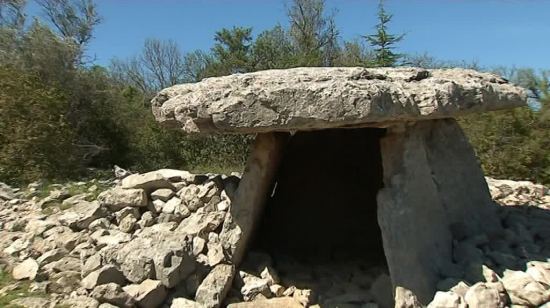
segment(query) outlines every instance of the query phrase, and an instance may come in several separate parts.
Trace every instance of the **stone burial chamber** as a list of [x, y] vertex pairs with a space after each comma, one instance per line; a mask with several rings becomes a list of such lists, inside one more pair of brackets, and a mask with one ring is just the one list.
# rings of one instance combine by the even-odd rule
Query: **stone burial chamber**
[[273, 70], [206, 79], [198, 83], [177, 85], [163, 90], [151, 102], [156, 120], [167, 127], [180, 129], [189, 134], [255, 134], [255, 139], [243, 175], [221, 234], [225, 251], [235, 265], [239, 265], [250, 246], [259, 246], [273, 254], [285, 254], [329, 260], [333, 258], [356, 258], [387, 264], [394, 291], [397, 286], [412, 290], [423, 303], [431, 301], [442, 274], [453, 269], [453, 237], [482, 232], [498, 232], [501, 226], [495, 214], [488, 188], [472, 147], [454, 118], [461, 115], [523, 106], [527, 103], [524, 90], [495, 75], [462, 69], [376, 68], [296, 68], [283, 70]]

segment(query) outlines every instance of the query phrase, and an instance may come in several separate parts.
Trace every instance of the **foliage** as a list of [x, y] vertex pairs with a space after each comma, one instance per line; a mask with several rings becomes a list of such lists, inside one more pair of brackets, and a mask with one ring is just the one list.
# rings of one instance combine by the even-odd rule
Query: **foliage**
[[53, 178], [63, 175], [72, 175], [79, 170], [72, 144], [75, 136], [70, 128], [64, 115], [68, 108], [67, 98], [59, 90], [42, 84], [38, 78], [15, 69], [3, 67], [0, 70], [0, 124], [0, 181], [12, 182], [29, 181], [40, 177]]
[[[461, 67], [481, 69], [477, 63], [440, 61], [428, 55], [401, 55], [394, 50], [405, 36], [388, 33], [388, 26], [392, 18], [380, 0], [376, 33], [363, 36], [363, 40], [340, 41], [334, 11], [326, 12], [325, 0], [292, 0], [287, 8], [288, 24], [279, 25], [255, 35], [251, 27], [224, 28], [216, 32], [212, 49], [184, 53], [174, 41], [151, 38], [145, 41], [142, 50], [129, 59], [114, 59], [108, 68], [96, 66], [86, 56], [86, 47], [93, 38], [94, 29], [101, 21], [94, 0], [37, 0], [45, 19], [37, 18], [26, 24], [25, 0], [0, 0], [0, 181], [20, 183], [42, 178], [56, 179], [80, 176], [90, 168], [109, 169], [115, 164], [139, 171], [170, 167], [201, 171], [233, 171], [242, 169], [251, 136], [226, 136], [192, 137], [160, 127], [151, 114], [149, 102], [158, 90], [180, 83], [195, 82], [208, 77], [263, 70], [307, 66], [385, 66], [408, 65], [430, 68]], [[472, 115], [459, 120], [471, 140], [487, 174], [496, 177], [533, 180], [550, 184], [550, 146], [549, 142], [550, 102], [548, 74], [521, 69], [497, 69], [498, 73], [528, 89], [534, 102], [528, 107], [509, 111]]]
[[295, 60], [297, 66], [333, 66], [333, 62], [337, 55], [339, 46], [337, 41], [339, 33], [334, 20], [335, 12], [325, 16], [325, 0], [294, 0], [287, 13], [289, 19], [290, 27], [289, 31], [296, 54]]
[[398, 43], [404, 38], [404, 34], [396, 35], [388, 33], [388, 24], [391, 22], [393, 15], [387, 13], [384, 7], [384, 1], [380, 0], [379, 4], [378, 15], [377, 13], [379, 23], [376, 26], [376, 33], [374, 34], [363, 36], [374, 49], [375, 55], [375, 65], [384, 67], [387, 66], [395, 66], [402, 55], [394, 52], [395, 46]]
[[473, 145], [482, 163], [485, 173], [494, 177], [522, 180], [526, 179], [541, 183], [550, 184], [550, 102], [548, 73], [537, 75], [531, 70], [516, 70], [508, 71], [507, 75], [514, 82], [530, 90], [531, 96], [536, 99], [540, 105], [524, 107], [505, 111], [479, 114], [463, 117], [460, 122]]

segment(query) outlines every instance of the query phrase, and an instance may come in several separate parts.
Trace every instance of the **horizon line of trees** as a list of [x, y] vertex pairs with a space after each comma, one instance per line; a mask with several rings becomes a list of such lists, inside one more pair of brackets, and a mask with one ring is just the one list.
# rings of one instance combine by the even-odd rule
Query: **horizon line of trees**
[[[175, 84], [199, 81], [204, 78], [269, 69], [305, 66], [361, 66], [365, 67], [410, 65], [429, 68], [452, 67], [466, 67], [481, 69], [476, 63], [456, 63], [440, 61], [428, 55], [409, 55], [395, 52], [404, 35], [390, 33], [389, 26], [393, 17], [380, 2], [377, 14], [377, 23], [371, 31], [366, 27], [364, 35], [352, 41], [341, 40], [335, 20], [335, 11], [327, 12], [324, 0], [292, 0], [287, 7], [288, 22], [253, 35], [253, 28], [238, 26], [221, 29], [215, 33], [212, 49], [183, 53], [175, 41], [148, 38], [141, 51], [126, 59], [113, 59], [108, 67], [97, 66], [86, 52], [95, 28], [102, 20], [94, 0], [35, 0], [42, 12], [42, 17], [27, 21], [25, 0], [1, 0], [0, 5], [0, 181], [16, 184], [43, 178], [61, 180], [86, 175], [87, 168], [108, 169], [115, 164], [137, 170], [147, 170], [165, 167], [218, 171], [241, 168], [245, 163], [250, 136], [216, 136], [197, 138], [159, 127], [150, 113], [149, 101], [158, 90]], [[550, 183], [549, 74], [528, 69], [497, 68], [493, 70], [529, 90], [536, 103], [532, 106], [508, 111], [469, 116], [459, 120], [470, 138], [488, 175]]]

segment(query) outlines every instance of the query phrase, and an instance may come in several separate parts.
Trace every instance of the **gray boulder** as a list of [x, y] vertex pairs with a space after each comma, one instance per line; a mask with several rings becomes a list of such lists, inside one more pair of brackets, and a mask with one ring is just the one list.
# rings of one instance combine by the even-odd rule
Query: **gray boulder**
[[219, 264], [209, 273], [197, 289], [195, 300], [208, 308], [213, 308], [220, 307], [231, 285], [235, 271], [233, 265]]
[[169, 180], [162, 175], [162, 173], [155, 171], [142, 174], [134, 174], [129, 176], [125, 178], [121, 181], [122, 188], [127, 189], [142, 189], [149, 193], [159, 189], [165, 188], [173, 190], [175, 189]]
[[99, 218], [105, 217], [107, 214], [106, 210], [96, 201], [90, 202], [86, 201], [82, 201], [73, 207], [65, 211], [58, 219], [61, 224], [69, 227], [75, 230], [81, 230], [85, 229], [95, 220]]
[[103, 205], [108, 207], [114, 210], [118, 210], [122, 209], [126, 207], [146, 207], [148, 204], [148, 199], [146, 193], [143, 189], [122, 189], [118, 187], [102, 192], [98, 197], [98, 201]]
[[94, 271], [89, 274], [82, 280], [81, 285], [85, 288], [90, 290], [95, 288], [96, 286], [109, 283], [115, 283], [119, 285], [125, 285], [125, 277], [119, 269], [112, 265], [107, 265]]
[[26, 279], [33, 280], [36, 278], [38, 272], [39, 266], [39, 265], [34, 259], [28, 258], [30, 259], [27, 259], [21, 263], [15, 266], [12, 272], [12, 275], [15, 280], [22, 280]]
[[150, 279], [144, 281], [140, 284], [136, 284], [130, 285], [123, 287], [123, 290], [135, 299], [138, 307], [147, 308], [155, 308], [161, 306], [167, 295], [166, 289], [159, 280], [148, 280]]
[[131, 308], [135, 306], [135, 300], [127, 293], [116, 283], [110, 283], [96, 286], [93, 291], [89, 295], [102, 303], [108, 303], [120, 307], [126, 308]]

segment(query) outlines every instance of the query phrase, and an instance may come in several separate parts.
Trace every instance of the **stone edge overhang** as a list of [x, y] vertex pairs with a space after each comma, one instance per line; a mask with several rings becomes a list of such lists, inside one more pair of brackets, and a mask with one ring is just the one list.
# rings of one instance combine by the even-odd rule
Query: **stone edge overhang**
[[[464, 115], [527, 106], [527, 93], [525, 89], [514, 85], [497, 75], [464, 69], [377, 68], [300, 68], [263, 71], [219, 77], [206, 78], [200, 82], [173, 86], [160, 91], [152, 101], [152, 110], [156, 120], [164, 127], [181, 130], [189, 134], [253, 134], [258, 133], [308, 131], [326, 129], [372, 127], [385, 128], [403, 123], [446, 118], [455, 118]], [[436, 91], [434, 96], [426, 98], [432, 104], [426, 107], [431, 111], [423, 112], [421, 104], [412, 104], [406, 101], [405, 105], [393, 103], [388, 110], [377, 113], [374, 109], [379, 108], [376, 101], [362, 100], [370, 108], [363, 115], [326, 118], [312, 116], [302, 117], [294, 114], [290, 119], [280, 118], [266, 122], [264, 112], [277, 113], [276, 107], [271, 111], [268, 106], [271, 102], [262, 101], [258, 96], [247, 93], [245, 89], [265, 74], [277, 77], [292, 77], [293, 72], [302, 77], [304, 72], [321, 72], [321, 83], [333, 72], [338, 73], [344, 72], [349, 75], [338, 76], [340, 82], [346, 77], [352, 82], [361, 81], [390, 88], [395, 85], [412, 84], [428, 87], [432, 85], [446, 84], [451, 90], [439, 97], [440, 93]], [[332, 96], [330, 102], [322, 107], [338, 107], [346, 102], [339, 101], [337, 96]], [[252, 95], [252, 101], [247, 102], [248, 106], [243, 106], [240, 101], [247, 95]], [[224, 94], [212, 94], [220, 90], [215, 87], [221, 84]], [[247, 124], [239, 123], [239, 118], [244, 116], [248, 119]], [[404, 91], [403, 95], [415, 97], [417, 93]], [[452, 78], [453, 74], [459, 75], [459, 81]], [[268, 78], [259, 81], [265, 82]], [[275, 79], [274, 83], [281, 82]]]

